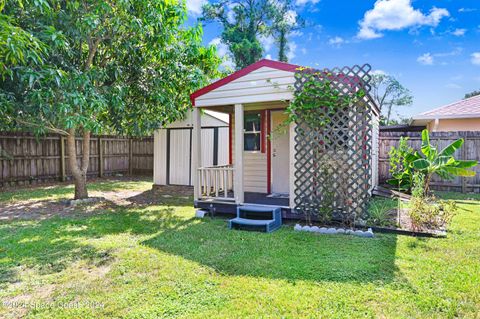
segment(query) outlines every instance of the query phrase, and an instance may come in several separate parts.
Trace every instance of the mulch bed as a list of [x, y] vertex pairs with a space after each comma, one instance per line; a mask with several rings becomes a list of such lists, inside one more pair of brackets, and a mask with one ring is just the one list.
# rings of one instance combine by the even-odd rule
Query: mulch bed
[[390, 215], [392, 219], [392, 225], [396, 225], [399, 227], [391, 226], [366, 226], [371, 227], [374, 231], [407, 235], [413, 236], [424, 237], [446, 237], [446, 230], [428, 229], [423, 229], [419, 230], [412, 227], [412, 223], [408, 213], [408, 208], [401, 208], [399, 209], [393, 209]]

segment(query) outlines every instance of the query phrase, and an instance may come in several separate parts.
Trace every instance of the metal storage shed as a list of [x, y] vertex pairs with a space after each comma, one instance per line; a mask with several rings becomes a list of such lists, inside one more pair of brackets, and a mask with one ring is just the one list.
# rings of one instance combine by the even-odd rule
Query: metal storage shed
[[[193, 185], [192, 170], [192, 141], [193, 119], [192, 114], [190, 111], [184, 120], [175, 122], [164, 128], [156, 130], [154, 134], [154, 185]], [[225, 119], [221, 118], [222, 114], [207, 111], [202, 114], [201, 119], [202, 133], [201, 131], [202, 147], [202, 166], [208, 166], [225, 165], [229, 164], [229, 132], [228, 115]]]

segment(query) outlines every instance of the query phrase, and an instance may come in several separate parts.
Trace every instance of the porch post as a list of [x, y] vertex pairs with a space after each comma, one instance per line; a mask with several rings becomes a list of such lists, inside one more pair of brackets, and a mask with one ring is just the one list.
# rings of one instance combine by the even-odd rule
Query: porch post
[[235, 104], [234, 109], [235, 127], [234, 138], [235, 136], [234, 147], [235, 152], [234, 165], [234, 190], [235, 202], [239, 204], [244, 202], [243, 171], [243, 164], [244, 142], [244, 109], [242, 104]]
[[295, 152], [295, 130], [296, 124], [294, 123], [290, 123], [289, 130], [289, 186], [289, 205], [291, 209], [295, 209]]
[[191, 161], [192, 181], [194, 188], [194, 200], [200, 199], [201, 195], [201, 191], [199, 181], [199, 177], [198, 168], [200, 168], [201, 162], [201, 115], [199, 107], [194, 107], [193, 112], [193, 117], [192, 148], [192, 159]]

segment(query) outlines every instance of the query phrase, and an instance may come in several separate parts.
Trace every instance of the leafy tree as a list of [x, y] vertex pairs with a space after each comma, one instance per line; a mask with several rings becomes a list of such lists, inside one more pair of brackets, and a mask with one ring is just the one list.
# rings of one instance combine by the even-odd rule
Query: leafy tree
[[[88, 197], [86, 183], [89, 155], [89, 142], [91, 133], [116, 133], [134, 135], [150, 134], [157, 127], [182, 117], [189, 106], [189, 93], [205, 84], [209, 78], [217, 76], [217, 69], [220, 61], [214, 47], [204, 48], [201, 43], [201, 27], [183, 28], [186, 17], [185, 3], [174, 0], [150, 0], [113, 1], [92, 0], [74, 1], [52, 0], [25, 1], [21, 6], [14, 0], [7, 2], [4, 13], [10, 21], [44, 43], [46, 52], [41, 65], [28, 65], [23, 68], [15, 69], [9, 78], [0, 82], [1, 91], [10, 97], [10, 108], [5, 114], [15, 126], [34, 128], [36, 133], [55, 132], [66, 136], [70, 170], [74, 178], [76, 199]], [[83, 137], [81, 164], [77, 162], [75, 138], [80, 133]]]
[[288, 41], [288, 35], [295, 31], [305, 27], [305, 21], [296, 13], [294, 3], [292, 0], [271, 0], [270, 2], [273, 8], [271, 31], [278, 45], [278, 61], [288, 62], [288, 55], [287, 53], [289, 48]]
[[406, 106], [411, 105], [413, 101], [413, 97], [408, 89], [403, 86], [400, 82], [390, 75], [379, 73], [381, 74], [374, 74], [371, 81], [372, 91], [372, 96], [379, 107], [381, 112], [384, 113], [384, 120], [387, 125], [390, 122], [393, 108], [397, 106]]
[[237, 69], [243, 68], [261, 59], [263, 55], [263, 47], [259, 40], [259, 36], [273, 36], [279, 47], [279, 61], [288, 61], [287, 53], [288, 49], [288, 35], [292, 32], [304, 26], [303, 19], [298, 17], [292, 0], [223, 0], [218, 2], [206, 4], [203, 8], [203, 15], [201, 20], [208, 22], [215, 21], [221, 24], [223, 28], [221, 39], [228, 47]]
[[271, 5], [269, 0], [225, 0], [215, 3], [207, 3], [203, 8], [203, 16], [201, 20], [206, 21], [215, 21], [220, 23], [224, 27], [221, 36], [222, 41], [228, 46], [237, 69], [243, 68], [261, 59], [263, 52], [263, 48], [258, 38], [260, 35], [268, 33], [268, 27], [267, 23], [271, 16]]
[[[5, 0], [0, 0], [0, 82], [10, 80], [15, 73], [29, 65], [38, 65], [43, 63], [42, 56], [45, 52], [45, 46], [40, 40], [17, 25], [15, 19], [3, 13], [5, 6]], [[5, 127], [10, 124], [9, 118], [3, 116], [13, 109], [12, 102], [12, 96], [0, 86], [0, 127]], [[5, 150], [0, 150], [0, 157], [6, 156]]]
[[464, 98], [466, 99], [472, 97], [479, 95], [480, 95], [480, 90], [475, 90], [469, 93], [465, 94]]
[[380, 117], [380, 125], [384, 126], [395, 125], [407, 125], [411, 122], [411, 118], [404, 117], [400, 116], [397, 117], [399, 118], [390, 118], [390, 119], [387, 123], [386, 117], [382, 115]]

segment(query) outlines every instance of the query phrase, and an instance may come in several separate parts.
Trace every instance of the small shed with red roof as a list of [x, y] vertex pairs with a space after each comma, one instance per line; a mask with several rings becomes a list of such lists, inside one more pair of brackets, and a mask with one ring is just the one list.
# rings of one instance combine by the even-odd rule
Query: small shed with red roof
[[[193, 109], [192, 176], [194, 188], [195, 207], [210, 208], [215, 207], [218, 211], [233, 212], [238, 205], [248, 204], [273, 205], [289, 211], [295, 207], [296, 186], [295, 165], [296, 160], [295, 153], [296, 140], [295, 123], [284, 125], [288, 116], [285, 111], [290, 102], [294, 99], [297, 65], [264, 59], [215, 82], [191, 94]], [[206, 110], [224, 113], [229, 116], [228, 165], [200, 166], [203, 150], [200, 131], [200, 115], [202, 110]], [[371, 126], [376, 130], [368, 139], [359, 135], [358, 140], [362, 143], [369, 143], [363, 147], [362, 152], [368, 149], [368, 158], [364, 155], [357, 157], [369, 169], [368, 174], [369, 182], [361, 187], [373, 188], [376, 183], [376, 147], [378, 132], [378, 110], [374, 108], [369, 116]]]

